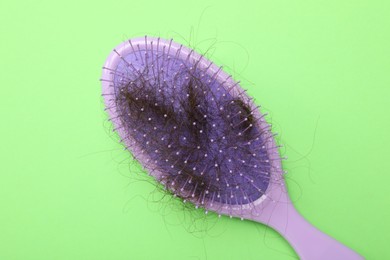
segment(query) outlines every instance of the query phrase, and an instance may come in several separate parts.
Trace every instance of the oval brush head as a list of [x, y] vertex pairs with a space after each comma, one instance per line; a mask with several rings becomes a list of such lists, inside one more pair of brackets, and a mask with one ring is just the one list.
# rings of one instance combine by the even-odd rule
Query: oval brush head
[[[244, 205], [255, 201], [264, 196], [276, 171], [280, 171], [279, 158], [268, 126], [256, 106], [240, 87], [238, 82], [234, 82], [222, 69], [195, 52], [173, 42], [145, 37], [140, 39], [132, 39], [113, 51], [117, 64], [105, 64], [103, 78], [108, 81], [103, 94], [115, 126], [126, 146], [147, 170], [176, 195], [204, 207], [216, 205]], [[129, 50], [124, 53], [123, 48]]]
[[[174, 42], [145, 36], [122, 43], [109, 56], [103, 68], [103, 94], [108, 112], [117, 132], [126, 147], [147, 171], [175, 195], [200, 207], [231, 216], [250, 219], [270, 225], [287, 238], [303, 259], [342, 259], [337, 257], [341, 256], [356, 257], [343, 259], [361, 259], [358, 255], [308, 224], [297, 214], [288, 198], [283, 180], [280, 157], [269, 126], [253, 101], [235, 81], [219, 67], [194, 51]], [[318, 250], [314, 247], [307, 245], [309, 236], [311, 242], [322, 244], [333, 250], [329, 253], [322, 247]]]

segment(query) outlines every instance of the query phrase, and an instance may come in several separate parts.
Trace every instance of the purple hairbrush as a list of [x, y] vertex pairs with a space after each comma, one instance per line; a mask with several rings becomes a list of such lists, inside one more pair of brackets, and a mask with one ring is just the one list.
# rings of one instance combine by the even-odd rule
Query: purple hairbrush
[[192, 203], [197, 207], [220, 214], [256, 221], [272, 227], [288, 240], [301, 259], [364, 259], [360, 255], [312, 226], [296, 211], [288, 196], [284, 181], [280, 155], [269, 126], [253, 101], [237, 83], [219, 67], [201, 55], [192, 50], [172, 41], [146, 37], [128, 40], [115, 48], [108, 58], [103, 68], [102, 80], [105, 103], [111, 120], [124, 145], [151, 175], [174, 195]]

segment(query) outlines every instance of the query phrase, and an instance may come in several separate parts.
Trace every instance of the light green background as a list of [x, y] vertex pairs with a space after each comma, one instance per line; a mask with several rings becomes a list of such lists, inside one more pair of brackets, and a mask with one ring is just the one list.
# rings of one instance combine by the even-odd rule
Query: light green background
[[173, 38], [202, 50], [211, 47], [212, 59], [219, 65], [227, 65], [229, 70], [270, 114], [268, 119], [280, 134], [279, 143], [286, 145], [281, 154], [290, 157], [285, 164], [290, 192], [299, 211], [312, 223], [370, 259], [390, 259], [390, 177], [389, 173], [390, 123], [390, 2], [385, 0], [267, 1], [89, 1], [1, 1], [0, 5], [0, 96], [0, 259], [283, 259], [295, 259], [295, 253], [282, 238], [261, 224], [202, 215], [181, 210], [180, 204], [169, 202], [153, 203], [158, 197], [154, 186], [141, 177], [139, 182], [128, 170], [129, 156], [116, 141], [103, 110], [100, 81], [101, 67], [112, 48], [130, 37], [149, 35]]

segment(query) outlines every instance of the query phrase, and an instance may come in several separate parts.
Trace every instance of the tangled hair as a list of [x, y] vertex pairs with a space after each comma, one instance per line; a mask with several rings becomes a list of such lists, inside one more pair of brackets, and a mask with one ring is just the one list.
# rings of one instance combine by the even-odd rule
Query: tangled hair
[[204, 65], [205, 58], [192, 50], [183, 57], [182, 52], [184, 48], [170, 41], [162, 45], [159, 38], [156, 45], [152, 43], [141, 46], [129, 41], [132, 51], [123, 56], [115, 50], [113, 51], [121, 58], [115, 69], [106, 67], [112, 76], [111, 85], [112, 89], [111, 98], [116, 114], [117, 130], [122, 132], [122, 137], [130, 150], [146, 169], [170, 190], [174, 195], [193, 202], [197, 206], [213, 205], [215, 203], [229, 205], [241, 205], [250, 203], [260, 198], [265, 192], [270, 182], [270, 174], [272, 166], [267, 144], [268, 139], [273, 137], [267, 127], [259, 123], [263, 119], [253, 102], [239, 86], [239, 82], [235, 82], [223, 72], [222, 67], [215, 71], [209, 68], [216, 66], [210, 62]]

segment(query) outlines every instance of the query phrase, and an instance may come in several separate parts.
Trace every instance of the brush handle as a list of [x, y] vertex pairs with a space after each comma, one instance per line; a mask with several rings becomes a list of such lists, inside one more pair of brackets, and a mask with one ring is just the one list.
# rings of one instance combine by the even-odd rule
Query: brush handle
[[291, 245], [302, 260], [356, 260], [365, 259], [361, 255], [322, 232], [316, 228], [307, 221], [297, 212], [292, 203], [279, 203], [275, 202], [272, 212], [272, 217], [270, 217], [266, 223], [281, 234]]

